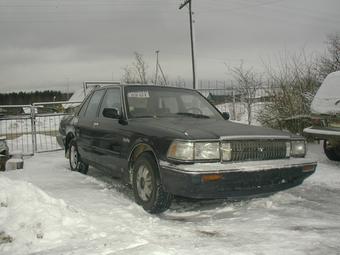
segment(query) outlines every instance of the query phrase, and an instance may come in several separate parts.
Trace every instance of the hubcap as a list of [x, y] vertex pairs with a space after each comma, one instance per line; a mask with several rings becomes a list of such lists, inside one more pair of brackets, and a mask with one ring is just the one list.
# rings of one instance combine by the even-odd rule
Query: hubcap
[[70, 157], [70, 161], [73, 169], [76, 169], [78, 162], [78, 154], [76, 149], [75, 146], [71, 146], [70, 151], [71, 149]]
[[136, 178], [137, 190], [139, 196], [143, 201], [147, 201], [150, 199], [152, 191], [152, 179], [150, 171], [147, 166], [143, 165], [141, 165], [138, 170]]

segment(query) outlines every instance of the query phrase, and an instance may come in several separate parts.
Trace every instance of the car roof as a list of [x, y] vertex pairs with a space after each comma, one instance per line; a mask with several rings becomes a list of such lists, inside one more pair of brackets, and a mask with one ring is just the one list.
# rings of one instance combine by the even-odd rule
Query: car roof
[[[94, 90], [98, 90], [103, 88], [118, 87], [134, 87], [138, 86], [149, 87], [166, 88], [170, 88], [184, 90], [188, 90], [193, 91], [193, 89], [187, 88], [177, 87], [169, 86], [165, 86], [149, 84], [114, 84], [112, 85], [108, 85], [99, 87]], [[195, 89], [194, 91], [196, 91]]]

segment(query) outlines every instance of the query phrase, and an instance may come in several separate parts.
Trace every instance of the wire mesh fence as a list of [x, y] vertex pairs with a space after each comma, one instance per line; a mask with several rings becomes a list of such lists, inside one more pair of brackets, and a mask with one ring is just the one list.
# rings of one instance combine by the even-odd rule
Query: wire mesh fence
[[35, 103], [32, 105], [0, 105], [0, 137], [5, 137], [9, 148], [10, 152], [20, 151], [25, 155], [32, 155], [36, 152], [52, 151], [61, 149], [61, 145], [57, 142], [57, 138], [60, 122], [62, 118], [73, 113], [71, 110], [82, 102], [45, 102], [43, 103]]
[[26, 154], [34, 154], [33, 147], [32, 127], [33, 125], [31, 115], [32, 105], [2, 105], [0, 107], [1, 111], [0, 116], [0, 137], [5, 137], [10, 151], [15, 151], [19, 150]]

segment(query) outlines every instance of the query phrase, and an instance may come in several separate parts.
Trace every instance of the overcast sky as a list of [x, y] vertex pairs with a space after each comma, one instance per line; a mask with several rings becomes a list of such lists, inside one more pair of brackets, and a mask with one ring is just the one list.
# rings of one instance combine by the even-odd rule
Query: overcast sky
[[[155, 50], [160, 50], [160, 63], [169, 79], [175, 80], [179, 77], [186, 79], [191, 79], [191, 64], [188, 13], [187, 9], [178, 10], [181, 1], [177, 0], [0, 0], [0, 84], [1, 92], [42, 89], [58, 89], [66, 91], [69, 83], [69, 90], [73, 91], [85, 80], [121, 80], [122, 68], [132, 62], [134, 50], [140, 52], [148, 62], [150, 74], [154, 72], [155, 64]], [[194, 13], [198, 79], [224, 80], [229, 79], [225, 65], [238, 66], [242, 62], [261, 71], [262, 61], [271, 58], [285, 50], [296, 52], [304, 48], [307, 52], [324, 52], [327, 34], [340, 32], [340, 0], [196, 0], [192, 0]]]

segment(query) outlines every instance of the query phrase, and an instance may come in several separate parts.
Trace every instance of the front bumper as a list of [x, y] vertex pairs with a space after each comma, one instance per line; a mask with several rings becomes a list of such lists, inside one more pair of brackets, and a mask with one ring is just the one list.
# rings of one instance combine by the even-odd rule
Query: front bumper
[[310, 128], [305, 128], [302, 132], [318, 139], [335, 139], [333, 138], [340, 140], [340, 129], [330, 128], [322, 128], [308, 127]]
[[[163, 186], [166, 191], [172, 194], [185, 197], [204, 199], [224, 198], [245, 197], [271, 193], [290, 188], [301, 184], [303, 180], [315, 172], [317, 163], [313, 161], [302, 158], [293, 159], [243, 162], [239, 163], [204, 163], [188, 165], [176, 165], [161, 161], [160, 164], [160, 173]], [[205, 181], [203, 177], [208, 175], [218, 175], [220, 179], [211, 181]]]

